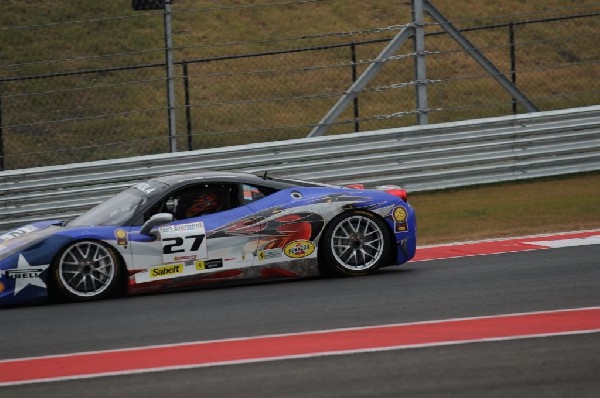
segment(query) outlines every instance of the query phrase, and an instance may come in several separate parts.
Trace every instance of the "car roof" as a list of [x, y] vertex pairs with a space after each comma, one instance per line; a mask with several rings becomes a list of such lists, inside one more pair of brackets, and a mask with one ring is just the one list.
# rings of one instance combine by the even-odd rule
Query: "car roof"
[[[293, 182], [285, 181], [269, 178], [263, 179], [263, 178], [252, 174], [246, 173], [218, 171], [198, 171], [200, 172], [183, 173], [163, 176], [151, 179], [152, 180], [169, 186], [175, 188], [201, 182], [212, 183], [223, 183], [246, 184], [257, 185], [280, 189], [290, 188], [304, 185], [302, 181]], [[310, 183], [305, 184], [312, 185]]]

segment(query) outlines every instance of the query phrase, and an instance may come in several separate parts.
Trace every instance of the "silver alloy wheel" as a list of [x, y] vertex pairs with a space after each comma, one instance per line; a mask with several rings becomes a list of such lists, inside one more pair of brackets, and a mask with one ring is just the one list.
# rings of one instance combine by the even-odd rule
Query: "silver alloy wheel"
[[80, 297], [93, 297], [98, 295], [105, 291], [111, 284], [115, 277], [116, 269], [117, 265], [113, 255], [106, 246], [94, 241], [82, 241], [69, 246], [63, 253], [59, 261], [58, 268], [58, 275], [63, 286], [71, 293]]
[[373, 219], [358, 214], [343, 219], [336, 226], [331, 236], [332, 251], [335, 258], [341, 266], [349, 270], [359, 271], [368, 269], [374, 265], [382, 256], [384, 249], [384, 233], [379, 226]]

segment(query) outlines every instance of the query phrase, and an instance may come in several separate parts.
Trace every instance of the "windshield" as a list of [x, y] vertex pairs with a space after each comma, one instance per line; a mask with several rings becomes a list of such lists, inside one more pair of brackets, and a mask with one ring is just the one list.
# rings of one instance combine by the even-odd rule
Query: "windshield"
[[89, 226], [93, 225], [112, 226], [119, 226], [124, 225], [133, 216], [136, 211], [146, 204], [150, 197], [150, 193], [160, 186], [155, 187], [147, 183], [142, 183], [128, 189], [114, 196], [68, 223], [69, 226]]

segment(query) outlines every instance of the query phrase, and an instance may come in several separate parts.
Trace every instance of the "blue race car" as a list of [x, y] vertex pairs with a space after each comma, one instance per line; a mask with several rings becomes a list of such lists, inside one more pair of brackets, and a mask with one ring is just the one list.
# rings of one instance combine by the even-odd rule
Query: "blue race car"
[[261, 177], [249, 174], [221, 172], [203, 172], [160, 177], [132, 186], [71, 221], [57, 220], [33, 223], [0, 235], [0, 305], [28, 303], [54, 298], [76, 301], [88, 301], [121, 294], [131, 294], [183, 288], [200, 284], [248, 279], [294, 278], [321, 275], [365, 275], [385, 266], [405, 263], [414, 256], [416, 248], [416, 225], [414, 211], [407, 202], [406, 191], [394, 186], [380, 187], [375, 190], [365, 190], [362, 186], [340, 187], [295, 180]]

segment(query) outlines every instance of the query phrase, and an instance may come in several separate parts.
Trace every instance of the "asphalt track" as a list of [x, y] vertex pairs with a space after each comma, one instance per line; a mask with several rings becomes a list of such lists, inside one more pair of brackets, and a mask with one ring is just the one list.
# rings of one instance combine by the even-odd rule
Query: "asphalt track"
[[[360, 278], [318, 279], [200, 290], [170, 294], [135, 297], [93, 303], [51, 305], [0, 310], [1, 349], [0, 360], [79, 352], [334, 329], [569, 309], [600, 306], [600, 245], [585, 246], [419, 262], [402, 267], [385, 269], [376, 275]], [[294, 359], [86, 379], [0, 387], [1, 397], [58, 396], [121, 396], [160, 397], [170, 394], [181, 396], [261, 396], [311, 397], [388, 396], [600, 396], [600, 333], [595, 333], [544, 337]]]

